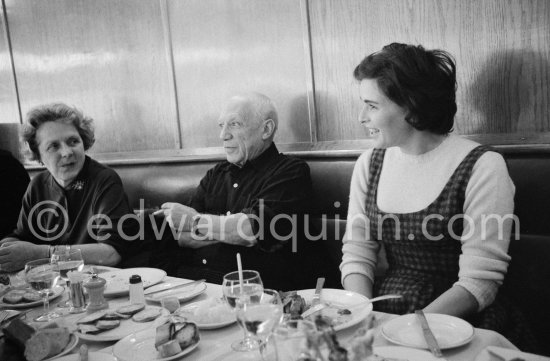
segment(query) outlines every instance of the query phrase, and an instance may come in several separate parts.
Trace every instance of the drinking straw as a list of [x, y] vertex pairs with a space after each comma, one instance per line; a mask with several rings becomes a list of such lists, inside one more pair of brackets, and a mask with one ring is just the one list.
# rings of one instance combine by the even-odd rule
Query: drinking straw
[[241, 260], [240, 253], [237, 253], [236, 257], [237, 257], [238, 272], [240, 288], [241, 293], [242, 295], [243, 289], [243, 273]]

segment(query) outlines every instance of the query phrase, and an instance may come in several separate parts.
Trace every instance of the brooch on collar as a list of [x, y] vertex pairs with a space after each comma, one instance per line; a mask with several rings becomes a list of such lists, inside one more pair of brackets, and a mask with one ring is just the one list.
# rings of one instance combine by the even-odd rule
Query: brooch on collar
[[74, 184], [73, 182], [72, 189], [77, 190], [82, 190], [84, 186], [84, 181], [76, 181]]

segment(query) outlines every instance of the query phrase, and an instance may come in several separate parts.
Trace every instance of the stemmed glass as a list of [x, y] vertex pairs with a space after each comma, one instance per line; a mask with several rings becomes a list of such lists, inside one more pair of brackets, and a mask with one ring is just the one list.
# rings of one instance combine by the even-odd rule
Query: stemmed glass
[[[60, 278], [65, 281], [66, 285], [69, 286], [69, 282], [68, 273], [73, 271], [77, 271], [81, 272], [84, 267], [84, 262], [81, 251], [80, 249], [71, 249], [67, 247], [63, 246], [57, 246], [51, 258], [51, 263], [57, 265], [60, 274]], [[58, 307], [71, 307], [71, 298], [69, 292], [69, 300], [59, 303]]]
[[247, 331], [254, 336], [259, 338], [262, 343], [260, 346], [260, 351], [263, 360], [263, 352], [268, 342], [270, 337], [274, 331], [281, 323], [283, 319], [283, 305], [279, 293], [275, 290], [265, 288], [258, 303], [244, 303], [237, 307], [237, 317], [241, 319]]
[[56, 265], [51, 263], [49, 257], [28, 262], [25, 266], [25, 277], [27, 281], [33, 289], [39, 292], [42, 297], [44, 313], [33, 320], [40, 322], [49, 321], [60, 316], [60, 315], [54, 312], [48, 312], [49, 306], [49, 301], [48, 297], [53, 287], [59, 278], [59, 271]]
[[[239, 272], [237, 271], [226, 274], [223, 279], [222, 287], [224, 298], [230, 307], [234, 309], [239, 308], [246, 304], [259, 303], [263, 293], [263, 284], [258, 272], [251, 270], [242, 270], [242, 285], [239, 279]], [[238, 351], [251, 351], [259, 348], [262, 342], [258, 339], [251, 337], [251, 334], [248, 332], [243, 319], [241, 319], [242, 313], [236, 312], [237, 322], [244, 332], [244, 339], [235, 342], [231, 345], [233, 350]]]

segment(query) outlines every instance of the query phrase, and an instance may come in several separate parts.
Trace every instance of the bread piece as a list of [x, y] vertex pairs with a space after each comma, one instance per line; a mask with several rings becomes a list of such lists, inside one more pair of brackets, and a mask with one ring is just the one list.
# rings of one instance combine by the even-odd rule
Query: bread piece
[[100, 329], [94, 325], [90, 324], [79, 324], [77, 327], [77, 331], [83, 334], [97, 334], [105, 331], [107, 330]]
[[4, 295], [3, 298], [3, 302], [5, 303], [14, 304], [21, 303], [23, 300], [23, 295], [27, 292], [23, 290], [13, 290]]
[[100, 311], [95, 312], [85, 316], [81, 318], [77, 321], [77, 324], [88, 323], [93, 323], [100, 319], [101, 319], [106, 315], [108, 311], [104, 310], [100, 310]]
[[141, 311], [145, 308], [145, 304], [132, 304], [130, 305], [124, 306], [117, 309], [116, 312], [127, 315], [133, 315]]
[[37, 332], [26, 342], [25, 347], [24, 355], [27, 361], [39, 361], [43, 360], [47, 358], [51, 355], [53, 356], [52, 349], [53, 346], [47, 334], [42, 332]]
[[148, 322], [153, 320], [160, 316], [161, 312], [161, 309], [157, 308], [148, 308], [146, 309], [133, 315], [132, 318], [135, 322]]
[[120, 325], [120, 321], [118, 320], [98, 320], [95, 325], [98, 329], [107, 330], [113, 329], [119, 326]]
[[191, 322], [187, 322], [185, 323], [176, 325], [175, 341], [176, 339], [180, 345], [181, 349], [184, 350], [189, 347], [199, 342], [200, 336], [198, 328], [196, 324]]
[[42, 298], [39, 293], [33, 291], [29, 291], [23, 294], [22, 301], [28, 303], [40, 301], [42, 300]]
[[177, 354], [183, 351], [180, 345], [177, 340], [171, 340], [157, 347], [158, 352], [159, 351], [161, 359], [162, 358], [166, 358]]
[[68, 345], [70, 341], [71, 335], [67, 328], [63, 327], [62, 328], [42, 329], [37, 332], [39, 333], [43, 333], [47, 335], [52, 345], [51, 349], [52, 353], [51, 356], [56, 355], [64, 350], [67, 345]]
[[172, 336], [175, 332], [175, 326], [172, 322], [168, 322], [161, 325], [156, 328], [155, 342], [155, 346], [158, 350], [159, 346], [166, 343], [171, 340]]

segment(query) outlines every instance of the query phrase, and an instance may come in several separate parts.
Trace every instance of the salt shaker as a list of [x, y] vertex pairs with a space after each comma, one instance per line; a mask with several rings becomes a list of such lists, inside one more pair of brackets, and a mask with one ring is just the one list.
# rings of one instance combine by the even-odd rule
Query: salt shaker
[[86, 288], [89, 296], [89, 304], [86, 310], [88, 314], [99, 310], [108, 308], [108, 303], [104, 297], [104, 292], [106, 280], [100, 277], [96, 274], [92, 274], [91, 278], [90, 278], [83, 283], [84, 288]]
[[143, 285], [141, 278], [139, 275], [132, 275], [129, 280], [130, 285], [129, 286], [130, 303], [133, 304], [145, 304], [145, 301]]

